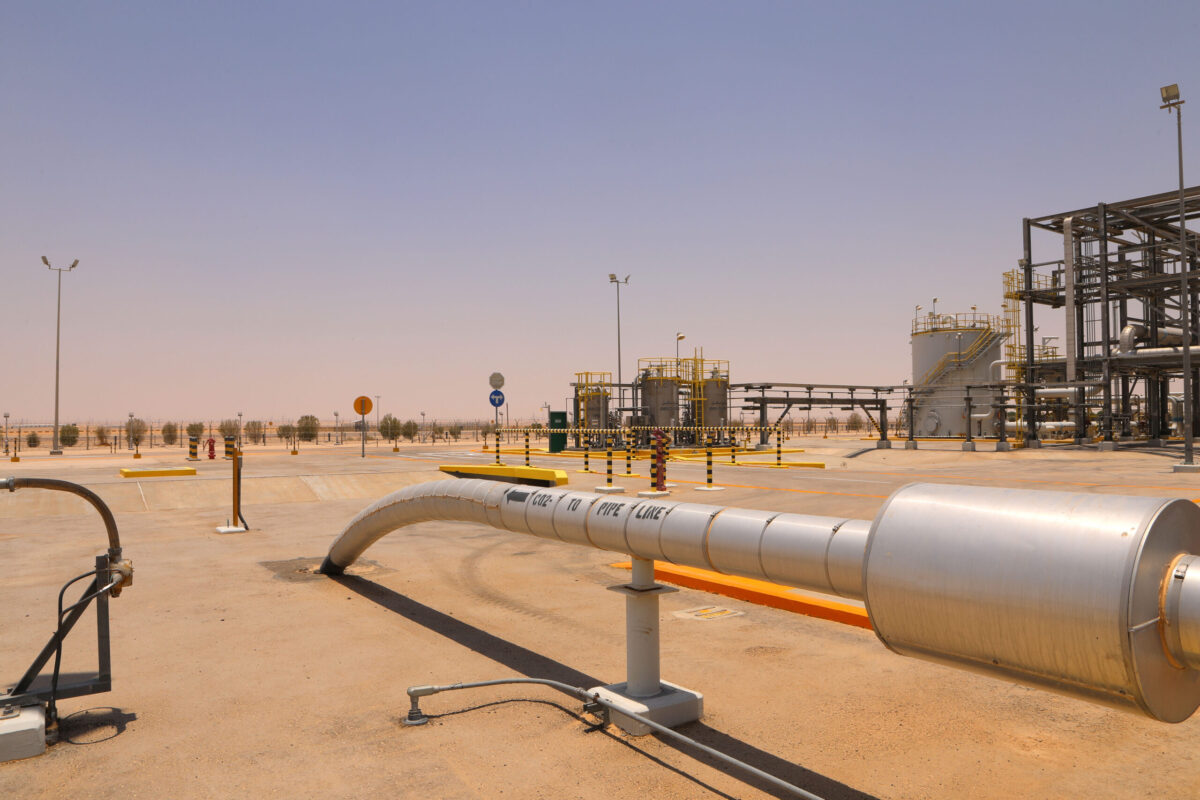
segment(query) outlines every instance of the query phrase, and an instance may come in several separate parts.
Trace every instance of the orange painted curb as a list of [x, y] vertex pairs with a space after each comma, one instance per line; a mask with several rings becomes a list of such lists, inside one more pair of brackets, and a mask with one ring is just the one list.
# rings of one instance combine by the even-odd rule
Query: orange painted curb
[[[873, 630], [865, 609], [854, 605], [798, 593], [796, 589], [768, 582], [717, 573], [684, 566], [655, 562], [655, 578], [668, 583], [709, 592], [757, 604], [862, 628]], [[617, 568], [631, 569], [630, 561], [610, 565]]]

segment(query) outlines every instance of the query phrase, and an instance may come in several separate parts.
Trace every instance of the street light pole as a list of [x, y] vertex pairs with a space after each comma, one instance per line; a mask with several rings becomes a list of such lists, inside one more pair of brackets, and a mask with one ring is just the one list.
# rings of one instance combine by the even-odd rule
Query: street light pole
[[675, 344], [676, 348], [676, 358], [677, 364], [680, 356], [679, 353], [679, 342], [687, 337], [681, 332], [676, 332], [676, 340]]
[[339, 412], [335, 411], [334, 413], [335, 419], [335, 444], [341, 444], [340, 433], [340, 427]]
[[[622, 363], [621, 362], [621, 334], [620, 311], [620, 288], [623, 282], [627, 286], [631, 276], [627, 274], [623, 280], [618, 280], [616, 274], [610, 272], [609, 277], [609, 282], [616, 285], [617, 334], [618, 366], [618, 390], [619, 394], [618, 409], [624, 406], [623, 391]], [[618, 410], [618, 417], [621, 412]], [[607, 427], [607, 420], [604, 425]]]
[[54, 425], [53, 430], [51, 455], [62, 455], [59, 439], [59, 392], [60, 384], [59, 380], [60, 358], [61, 318], [61, 278], [64, 271], [72, 271], [79, 263], [78, 258], [67, 268], [54, 268], [44, 255], [41, 260], [50, 269], [58, 273], [57, 284], [56, 350], [55, 393]]
[[1160, 88], [1162, 108], [1176, 113], [1177, 129], [1179, 186], [1178, 221], [1180, 232], [1179, 240], [1180, 260], [1180, 317], [1183, 345], [1182, 349], [1184, 440], [1184, 459], [1180, 466], [1184, 472], [1193, 469], [1193, 423], [1194, 405], [1192, 397], [1191, 343], [1192, 329], [1190, 318], [1191, 295], [1189, 282], [1190, 264], [1187, 248], [1187, 241], [1182, 136], [1181, 107], [1184, 102], [1180, 96], [1178, 83]]
[[381, 396], [379, 395], [375, 395], [376, 405], [375, 409], [376, 411], [377, 422], [376, 429], [378, 432], [379, 426], [379, 403]]

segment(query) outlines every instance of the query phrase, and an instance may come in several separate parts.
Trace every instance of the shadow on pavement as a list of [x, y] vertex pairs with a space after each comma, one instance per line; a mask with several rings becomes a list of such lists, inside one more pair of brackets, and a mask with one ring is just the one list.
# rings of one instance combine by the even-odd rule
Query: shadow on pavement
[[[528, 677], [545, 678], [585, 688], [609, 683], [463, 622], [380, 585], [356, 576], [328, 576], [349, 590], [403, 617]], [[697, 721], [682, 727], [680, 732], [700, 742], [828, 800], [878, 800], [871, 796], [781, 758]], [[793, 795], [750, 776], [735, 772], [725, 765], [680, 743], [656, 737], [661, 744], [680, 751], [718, 771], [728, 774], [766, 794], [790, 799]], [[651, 755], [638, 750], [662, 766], [668, 766]], [[694, 776], [678, 773], [695, 781]], [[712, 792], [717, 790], [700, 783]]]

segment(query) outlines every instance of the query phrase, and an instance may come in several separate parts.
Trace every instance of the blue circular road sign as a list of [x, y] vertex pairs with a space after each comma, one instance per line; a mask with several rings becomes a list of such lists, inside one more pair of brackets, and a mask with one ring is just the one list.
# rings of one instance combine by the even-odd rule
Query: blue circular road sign
[[492, 405], [497, 408], [501, 407], [505, 401], [504, 394], [498, 389], [492, 391], [489, 396], [489, 400]]

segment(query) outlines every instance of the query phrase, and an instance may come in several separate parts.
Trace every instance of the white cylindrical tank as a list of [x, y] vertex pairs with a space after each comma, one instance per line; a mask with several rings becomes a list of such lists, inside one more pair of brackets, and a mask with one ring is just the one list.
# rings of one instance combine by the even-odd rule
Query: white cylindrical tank
[[[956, 437], [965, 435], [970, 424], [974, 436], [989, 436], [997, 433], [993, 419], [981, 417], [968, 420], [965, 401], [965, 387], [994, 383], [993, 364], [1002, 357], [1001, 347], [1006, 336], [1001, 318], [979, 313], [948, 315], [927, 315], [913, 321], [911, 345], [915, 427], [916, 435]], [[983, 389], [972, 389], [973, 414], [988, 411], [995, 398], [994, 393]]]

